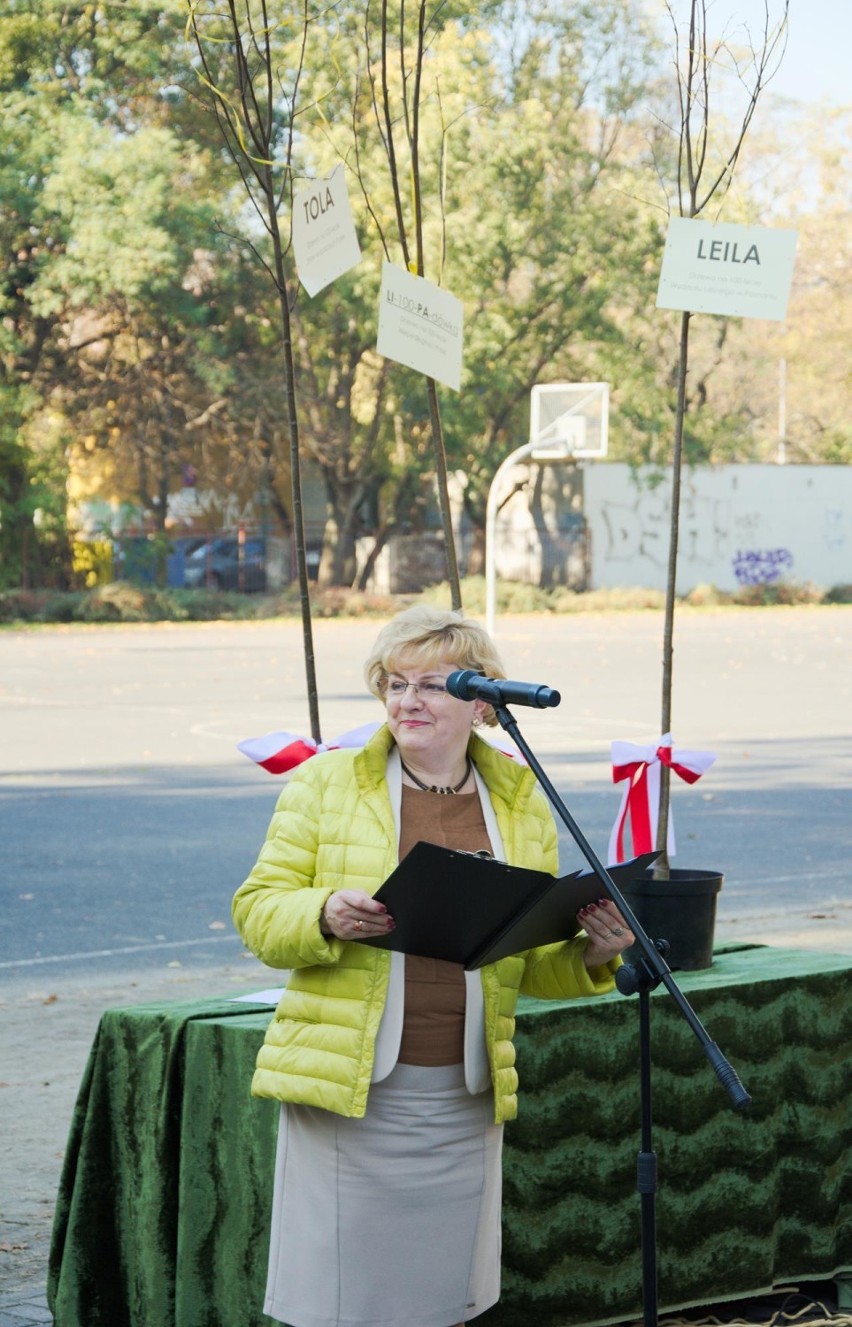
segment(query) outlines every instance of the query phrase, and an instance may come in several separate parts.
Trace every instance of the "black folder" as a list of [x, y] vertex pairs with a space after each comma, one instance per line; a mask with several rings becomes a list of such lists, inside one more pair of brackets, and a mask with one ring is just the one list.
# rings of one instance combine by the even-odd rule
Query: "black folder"
[[[578, 871], [562, 877], [505, 863], [484, 855], [467, 853], [419, 841], [373, 896], [385, 904], [396, 925], [391, 933], [358, 941], [372, 946], [460, 963], [469, 971], [512, 954], [573, 937], [581, 928], [576, 913], [588, 904], [610, 895], [604, 880], [592, 871]], [[653, 851], [607, 869], [618, 888], [642, 873], [659, 854]]]

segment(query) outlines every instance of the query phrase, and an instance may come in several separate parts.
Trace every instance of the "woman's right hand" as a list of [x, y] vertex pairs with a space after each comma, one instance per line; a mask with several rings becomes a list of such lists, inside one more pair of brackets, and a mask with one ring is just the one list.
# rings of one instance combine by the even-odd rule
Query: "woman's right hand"
[[325, 903], [320, 919], [322, 933], [344, 940], [356, 940], [379, 935], [384, 935], [393, 930], [395, 925], [384, 904], [376, 901], [362, 890], [341, 890], [332, 894]]

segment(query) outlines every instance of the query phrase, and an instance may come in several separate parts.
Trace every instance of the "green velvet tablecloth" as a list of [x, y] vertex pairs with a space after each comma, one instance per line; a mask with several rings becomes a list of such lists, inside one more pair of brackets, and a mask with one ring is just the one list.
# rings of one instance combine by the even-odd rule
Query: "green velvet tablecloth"
[[[272, 1322], [261, 1313], [277, 1114], [276, 1103], [249, 1098], [250, 1074], [271, 1010], [223, 1000], [110, 1010], [101, 1019], [73, 1121], [56, 1213], [48, 1292], [57, 1327], [261, 1327]], [[736, 1113], [665, 989], [652, 995], [654, 1145], [659, 1157], [658, 1252], [660, 1307], [670, 1309], [753, 1294], [781, 1283], [826, 1278], [852, 1264], [852, 958], [767, 948], [718, 953], [711, 970], [678, 976], [678, 983], [754, 1098], [749, 1113]], [[633, 1317], [641, 1311], [640, 1207], [634, 1181], [639, 1140], [638, 1001], [615, 994], [596, 1000], [521, 1003], [517, 1037], [521, 1091], [520, 1118], [506, 1128], [502, 1303], [477, 1320], [490, 1327], [561, 1327]]]

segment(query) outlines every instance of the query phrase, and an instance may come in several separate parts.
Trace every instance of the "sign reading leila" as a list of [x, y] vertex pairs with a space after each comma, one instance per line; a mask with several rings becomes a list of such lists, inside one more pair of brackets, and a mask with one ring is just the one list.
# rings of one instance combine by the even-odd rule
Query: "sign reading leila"
[[463, 336], [463, 306], [457, 298], [426, 280], [384, 260], [382, 271], [377, 349], [381, 354], [459, 391], [461, 377]]
[[785, 318], [793, 272], [796, 242], [796, 231], [722, 223], [713, 223], [673, 216], [669, 224], [658, 288], [656, 307], [781, 321]]
[[344, 167], [340, 164], [326, 180], [320, 180], [293, 198], [292, 229], [294, 253], [299, 278], [308, 295], [312, 297], [359, 262], [361, 255], [346, 188]]

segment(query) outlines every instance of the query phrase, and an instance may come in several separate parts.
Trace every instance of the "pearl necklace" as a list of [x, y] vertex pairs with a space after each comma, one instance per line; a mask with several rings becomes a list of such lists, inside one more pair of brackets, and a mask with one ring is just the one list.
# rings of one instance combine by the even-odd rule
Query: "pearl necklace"
[[468, 780], [471, 772], [471, 763], [470, 758], [466, 757], [465, 771], [461, 780], [454, 786], [446, 786], [428, 785], [423, 782], [400, 760], [402, 770], [420, 790], [443, 795], [454, 795], [458, 793]]

